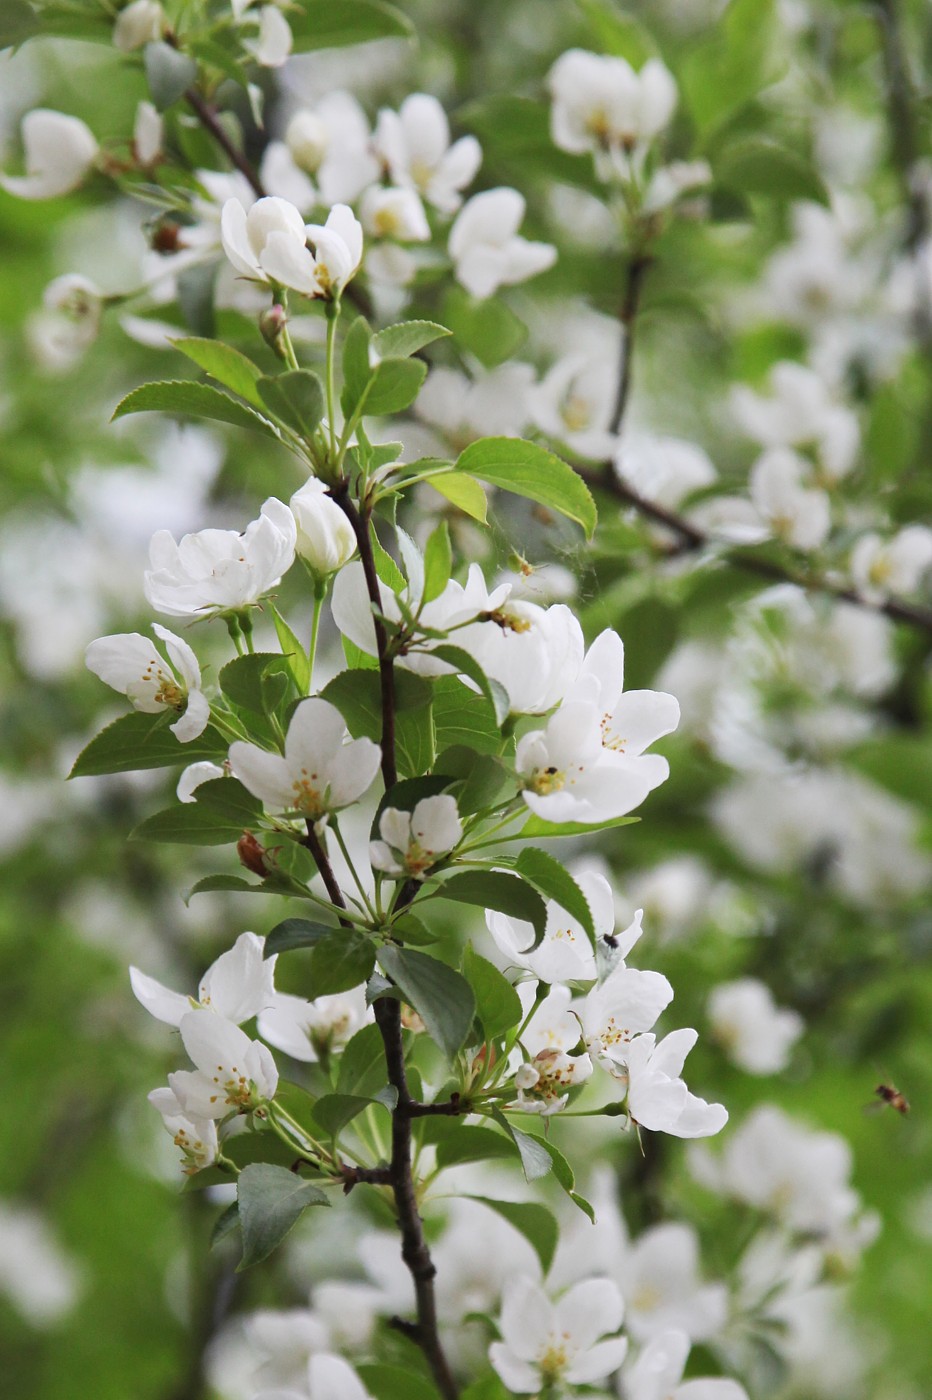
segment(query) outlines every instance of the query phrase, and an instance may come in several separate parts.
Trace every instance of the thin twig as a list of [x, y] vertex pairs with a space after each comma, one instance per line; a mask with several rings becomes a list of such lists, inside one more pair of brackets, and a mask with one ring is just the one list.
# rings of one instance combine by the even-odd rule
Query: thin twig
[[622, 343], [620, 348], [621, 362], [616, 398], [608, 431], [615, 436], [620, 431], [630, 390], [635, 336], [641, 296], [646, 276], [653, 260], [648, 254], [641, 252], [634, 253], [628, 262], [623, 297], [618, 315], [618, 319], [623, 331]]
[[672, 553], [686, 553], [714, 547], [728, 564], [741, 570], [775, 582], [791, 583], [805, 591], [824, 594], [864, 609], [882, 614], [894, 621], [905, 623], [932, 635], [932, 610], [894, 598], [869, 598], [850, 586], [821, 577], [799, 573], [781, 563], [746, 552], [742, 548], [725, 544], [684, 517], [645, 498], [620, 479], [609, 462], [604, 468], [590, 468], [577, 464], [576, 470], [591, 487], [604, 490], [645, 517], [663, 526], [677, 536], [678, 543]]
[[362, 564], [370, 603], [378, 613], [372, 613], [379, 666], [382, 719], [381, 747], [382, 751], [381, 769], [386, 792], [397, 782], [395, 719], [396, 703], [393, 660], [388, 650], [388, 638], [380, 615], [382, 607], [381, 593], [369, 531], [370, 527], [368, 515], [360, 512], [350, 496], [348, 483], [344, 481], [331, 492], [333, 499], [342, 510], [351, 524], [355, 534]]
[[186, 91], [185, 98], [201, 123], [225, 154], [235, 168], [243, 175], [258, 198], [264, 197], [265, 192], [257, 171], [245, 155], [235, 145], [220, 121], [214, 109], [193, 86]]

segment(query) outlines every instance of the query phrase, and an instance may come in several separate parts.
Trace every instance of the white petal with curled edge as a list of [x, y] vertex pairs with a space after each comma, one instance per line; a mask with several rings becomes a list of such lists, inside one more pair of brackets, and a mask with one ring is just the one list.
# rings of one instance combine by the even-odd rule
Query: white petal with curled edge
[[175, 1027], [180, 1026], [181, 1019], [193, 1009], [191, 999], [166, 987], [155, 979], [131, 966], [129, 970], [132, 990], [137, 1000], [156, 1019]]
[[233, 775], [270, 810], [278, 812], [290, 810], [295, 804], [295, 792], [289, 766], [281, 756], [269, 753], [248, 742], [236, 741], [230, 746], [229, 761]]
[[[555, 1305], [556, 1326], [559, 1331], [569, 1333], [573, 1346], [582, 1351], [593, 1347], [599, 1338], [619, 1330], [624, 1316], [624, 1301], [616, 1283], [607, 1278], [592, 1278], [576, 1284]], [[605, 1375], [609, 1372], [601, 1372], [597, 1375]]]
[[189, 742], [202, 734], [210, 719], [210, 704], [203, 692], [199, 690], [189, 691], [185, 713], [169, 727], [181, 743]]

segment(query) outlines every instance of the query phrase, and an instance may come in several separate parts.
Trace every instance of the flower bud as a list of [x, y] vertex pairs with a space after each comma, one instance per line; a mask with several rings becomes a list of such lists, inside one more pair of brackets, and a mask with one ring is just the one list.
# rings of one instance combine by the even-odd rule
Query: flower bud
[[324, 483], [313, 477], [291, 497], [290, 505], [297, 527], [296, 551], [318, 576], [326, 576], [336, 572], [348, 562], [356, 551], [356, 538], [349, 520], [326, 492]]
[[287, 315], [282, 305], [278, 303], [262, 312], [259, 318], [259, 329], [264, 339], [271, 349], [282, 359], [286, 359], [286, 355], [282, 340], [282, 334], [287, 324]]
[[21, 126], [27, 175], [20, 177], [0, 176], [0, 186], [14, 196], [29, 199], [53, 198], [68, 193], [79, 185], [97, 158], [99, 150], [97, 141], [89, 127], [78, 118], [48, 109], [34, 109], [25, 116]]
[[514, 1080], [516, 1088], [521, 1092], [525, 1092], [534, 1088], [540, 1080], [540, 1075], [537, 1069], [530, 1063], [524, 1063], [517, 1069]]
[[310, 110], [300, 110], [292, 117], [285, 132], [285, 142], [296, 164], [308, 173], [313, 174], [319, 169], [326, 153], [329, 137], [328, 129], [323, 119]]
[[164, 126], [162, 116], [151, 102], [141, 101], [137, 106], [133, 137], [133, 152], [136, 162], [143, 167], [148, 167], [154, 164], [161, 154], [164, 134]]
[[133, 0], [126, 8], [120, 11], [115, 22], [112, 37], [114, 46], [122, 52], [127, 53], [140, 49], [150, 42], [156, 42], [162, 38], [165, 22], [165, 14], [158, 0]]

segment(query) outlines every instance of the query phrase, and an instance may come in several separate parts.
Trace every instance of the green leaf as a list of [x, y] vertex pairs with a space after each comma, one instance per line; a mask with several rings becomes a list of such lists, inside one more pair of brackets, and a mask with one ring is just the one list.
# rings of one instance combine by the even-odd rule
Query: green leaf
[[259, 822], [264, 812], [261, 800], [248, 791], [242, 783], [234, 777], [225, 776], [220, 778], [208, 780], [197, 787], [193, 806], [244, 824]]
[[411, 949], [386, 946], [379, 951], [379, 962], [383, 970], [396, 984], [405, 998], [421, 1017], [431, 1037], [452, 1061], [464, 1045], [471, 1029], [476, 1007], [474, 994], [469, 984], [458, 972], [431, 956]]
[[519, 1024], [522, 1017], [522, 1005], [516, 990], [503, 974], [490, 962], [475, 952], [468, 944], [464, 953], [463, 972], [473, 990], [476, 1000], [476, 1014], [483, 1028], [486, 1040], [494, 1040]]
[[786, 47], [780, 40], [776, 0], [732, 0], [709, 39], [692, 44], [680, 68], [679, 76], [687, 106], [701, 135], [706, 135], [755, 97], [765, 85], [779, 78], [785, 62]]
[[[423, 773], [432, 763], [434, 755], [434, 735], [430, 712], [433, 693], [429, 682], [409, 672], [398, 670], [395, 676], [396, 698], [396, 755], [401, 776], [407, 778]], [[370, 669], [353, 669], [338, 673], [321, 692], [322, 698], [335, 705], [343, 717], [353, 738], [364, 737], [379, 741], [382, 728], [381, 688], [378, 672]]]
[[221, 760], [227, 756], [228, 742], [210, 727], [190, 743], [180, 743], [169, 727], [177, 717], [172, 713], [148, 714], [133, 712], [113, 721], [82, 750], [71, 769], [70, 778], [100, 775], [179, 765], [205, 760]]
[[440, 885], [437, 892], [440, 897], [488, 909], [497, 910], [517, 919], [529, 922], [534, 926], [538, 941], [543, 937], [546, 921], [546, 907], [539, 893], [518, 876], [507, 872], [492, 870], [474, 870], [455, 874]]
[[355, 409], [368, 385], [372, 374], [369, 353], [371, 330], [365, 317], [359, 316], [352, 323], [345, 338], [342, 359], [344, 383], [341, 401], [345, 416], [349, 417]]
[[527, 339], [527, 327], [500, 296], [496, 296], [481, 300], [475, 299], [461, 288], [453, 287], [444, 300], [442, 315], [448, 320], [459, 345], [473, 354], [486, 369], [491, 369], [513, 357]]
[[327, 936], [315, 942], [311, 956], [308, 983], [313, 998], [349, 990], [367, 981], [375, 966], [375, 948], [370, 938], [357, 930], [340, 928], [328, 932]]
[[237, 1180], [237, 1200], [243, 1239], [243, 1253], [237, 1273], [262, 1261], [281, 1243], [308, 1207], [330, 1205], [326, 1195], [319, 1187], [302, 1179], [284, 1167], [261, 1163], [246, 1166]]
[[177, 349], [217, 381], [256, 407], [261, 409], [262, 403], [256, 385], [262, 374], [261, 369], [239, 351], [217, 340], [199, 337], [191, 337], [171, 342]]
[[507, 1132], [517, 1148], [526, 1180], [530, 1182], [537, 1180], [546, 1175], [553, 1169], [553, 1161], [547, 1149], [547, 1144], [541, 1139], [514, 1127], [500, 1110], [493, 1110], [492, 1116]]
[[512, 1138], [485, 1126], [464, 1123], [460, 1120], [438, 1120], [431, 1123], [425, 1137], [431, 1141], [437, 1141], [436, 1159], [438, 1168], [442, 1169], [464, 1163], [488, 1160], [513, 1159], [517, 1153]]
[[181, 381], [161, 381], [145, 384], [126, 395], [117, 406], [112, 415], [112, 421], [132, 413], [155, 411], [175, 415], [209, 419], [255, 430], [278, 440], [278, 435], [270, 423], [257, 412], [220, 390], [193, 380]]
[[0, 50], [17, 46], [41, 32], [42, 28], [39, 18], [24, 0], [5, 0], [2, 17], [0, 17]]
[[383, 1098], [335, 1093], [323, 1095], [314, 1105], [313, 1114], [315, 1123], [334, 1138], [338, 1137], [344, 1127], [362, 1112], [374, 1104], [379, 1104], [390, 1112], [397, 1101], [397, 1091], [389, 1085]]
[[657, 46], [649, 32], [636, 20], [628, 15], [620, 13], [604, 0], [575, 0], [586, 18], [599, 52], [623, 58], [636, 69], [640, 68], [646, 60], [657, 54]]
[[255, 884], [239, 876], [224, 874], [214, 874], [198, 880], [191, 888], [185, 898], [186, 905], [195, 894], [203, 892], [216, 892], [220, 891], [262, 893], [267, 893], [264, 883]]
[[538, 445], [520, 439], [491, 437], [480, 439], [466, 447], [457, 460], [455, 467], [491, 484], [525, 497], [558, 512], [579, 523], [590, 538], [598, 521], [595, 504], [588, 488], [579, 476], [566, 462]]
[[306, 695], [310, 687], [311, 676], [309, 658], [300, 640], [275, 606], [266, 599], [264, 606], [271, 616], [274, 624], [277, 636], [294, 683], [299, 695]]
[[380, 358], [406, 358], [439, 338], [448, 336], [452, 333], [445, 327], [433, 322], [424, 320], [412, 320], [388, 327], [376, 333], [373, 338], [373, 345]]
[[144, 63], [148, 87], [154, 104], [161, 113], [174, 104], [197, 79], [197, 64], [190, 56], [163, 41], [156, 41], [146, 44], [144, 52]]
[[429, 479], [427, 484], [452, 504], [465, 514], [483, 524], [487, 524], [487, 513], [488, 503], [484, 490], [479, 482], [464, 472], [445, 473]]
[[291, 672], [287, 660], [277, 653], [263, 653], [257, 652], [236, 658], [221, 668], [218, 677], [219, 684], [225, 695], [236, 705], [256, 715], [264, 716], [275, 710], [284, 698]]
[[[148, 840], [174, 844], [219, 845], [238, 841], [245, 828], [256, 825], [261, 814], [253, 811], [243, 820], [234, 819], [198, 802], [177, 805], [157, 813], [142, 822], [129, 835], [129, 840]], [[234, 780], [222, 779], [217, 781], [225, 782]]]
[[215, 1222], [210, 1237], [209, 1248], [212, 1249], [221, 1242], [235, 1233], [239, 1231], [239, 1219], [238, 1204], [234, 1200], [221, 1214]]
[[293, 50], [298, 53], [327, 48], [340, 48], [381, 38], [414, 38], [415, 30], [411, 20], [399, 10], [382, 0], [342, 0], [335, 6], [331, 0], [301, 0], [301, 5], [290, 11], [288, 17], [293, 36]]
[[313, 947], [336, 932], [333, 926], [325, 925], [299, 918], [288, 918], [276, 925], [265, 938], [265, 956], [269, 957], [275, 954], [299, 948]]
[[428, 367], [423, 360], [390, 357], [380, 361], [372, 375], [371, 385], [365, 400], [364, 411], [366, 415], [383, 415], [399, 412], [407, 408], [413, 403], [426, 376]]
[[513, 778], [500, 761], [490, 755], [478, 755], [467, 749], [453, 751], [469, 756], [469, 765], [466, 778], [455, 794], [460, 815], [470, 815], [493, 804], [506, 785], [513, 785]]
[[319, 377], [308, 369], [289, 370], [274, 377], [264, 377], [259, 379], [256, 386], [263, 403], [272, 414], [300, 437], [309, 440], [319, 425], [324, 412], [324, 390]]
[[531, 815], [518, 834], [523, 838], [552, 838], [570, 836], [592, 835], [598, 832], [639, 822], [639, 817], [628, 816], [612, 819], [601, 823], [549, 822], [536, 815]]
[[546, 1206], [536, 1203], [502, 1201], [480, 1196], [472, 1196], [468, 1199], [478, 1200], [499, 1214], [525, 1237], [537, 1253], [544, 1275], [548, 1271], [553, 1259], [558, 1241], [559, 1232], [556, 1218]]
[[488, 677], [469, 652], [462, 648], [446, 643], [431, 649], [431, 655], [455, 667], [458, 673], [466, 676], [476, 684], [483, 695], [492, 705], [498, 726], [502, 725], [510, 713], [510, 698], [501, 683]]
[[761, 195], [781, 201], [806, 200], [829, 205], [828, 190], [813, 163], [792, 150], [766, 139], [754, 138], [730, 146], [712, 165], [717, 183], [740, 195]]
[[452, 568], [452, 550], [449, 531], [446, 521], [441, 521], [428, 537], [424, 552], [424, 569], [425, 577], [423, 599], [425, 603], [432, 601], [442, 593], [450, 579]]
[[410, 1369], [379, 1363], [367, 1363], [356, 1366], [356, 1370], [368, 1392], [377, 1400], [440, 1400], [439, 1392], [429, 1380]]
[[554, 900], [574, 919], [583, 926], [594, 948], [596, 936], [590, 908], [584, 893], [563, 864], [548, 853], [529, 846], [522, 850], [517, 858], [515, 869], [547, 898]]
[[432, 709], [438, 753], [450, 747], [465, 746], [483, 754], [497, 755], [502, 747], [502, 740], [493, 704], [484, 696], [469, 689], [455, 676], [442, 676], [433, 681], [433, 702]]
[[386, 1087], [388, 1080], [384, 1049], [381, 1033], [376, 1024], [366, 1024], [349, 1041], [341, 1054], [336, 1088], [338, 1093], [371, 1097]]

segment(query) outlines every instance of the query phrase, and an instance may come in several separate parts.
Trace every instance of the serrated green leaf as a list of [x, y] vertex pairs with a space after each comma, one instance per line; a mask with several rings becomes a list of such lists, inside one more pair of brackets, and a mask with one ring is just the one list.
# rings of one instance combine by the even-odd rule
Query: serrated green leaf
[[432, 1141], [440, 1134], [436, 1155], [437, 1166], [441, 1169], [465, 1163], [487, 1160], [513, 1159], [517, 1152], [512, 1137], [480, 1125], [463, 1123], [459, 1120], [443, 1120], [442, 1128], [439, 1122], [432, 1124], [428, 1136]]
[[465, 514], [483, 524], [487, 524], [487, 515], [488, 503], [484, 490], [479, 482], [464, 472], [451, 472], [429, 478], [427, 484]]
[[368, 980], [375, 965], [375, 948], [370, 938], [357, 930], [340, 928], [329, 932], [327, 936], [315, 942], [311, 956], [308, 981], [312, 997], [335, 994], [356, 987]]
[[220, 341], [201, 337], [189, 337], [171, 342], [177, 349], [217, 381], [256, 407], [261, 409], [262, 401], [256, 387], [258, 381], [262, 376], [262, 371], [245, 355]]
[[444, 898], [486, 909], [493, 909], [533, 925], [538, 941], [543, 937], [546, 921], [546, 907], [539, 893], [516, 874], [496, 870], [473, 870], [455, 874], [438, 886], [438, 894]]
[[452, 570], [452, 550], [449, 531], [446, 521], [441, 521], [428, 537], [424, 552], [424, 585], [423, 602], [428, 603], [440, 595], [449, 582]]
[[325, 925], [299, 918], [288, 918], [276, 925], [267, 936], [265, 942], [265, 957], [299, 948], [314, 947], [322, 940], [331, 936], [336, 930], [330, 925]]
[[556, 455], [537, 445], [520, 439], [498, 437], [482, 438], [467, 446], [456, 461], [456, 471], [464, 471], [486, 482], [534, 501], [579, 523], [590, 538], [597, 522], [596, 506], [588, 488], [573, 468]]
[[504, 975], [490, 962], [478, 954], [468, 945], [464, 951], [463, 973], [473, 990], [476, 1001], [476, 1013], [484, 1032], [486, 1040], [493, 1040], [518, 1026], [522, 1017], [522, 1005], [516, 990]]
[[511, 702], [506, 690], [501, 683], [488, 677], [470, 653], [460, 647], [444, 643], [431, 649], [431, 655], [455, 668], [458, 674], [466, 676], [476, 684], [482, 694], [492, 705], [498, 726], [502, 725], [509, 715]]
[[613, 819], [600, 823], [549, 822], [536, 815], [531, 815], [518, 834], [521, 838], [552, 838], [595, 834], [601, 831], [636, 823], [640, 821], [640, 817], [628, 816]]
[[112, 414], [112, 421], [130, 414], [142, 412], [164, 412], [168, 414], [214, 420], [253, 430], [278, 440], [278, 434], [269, 422], [246, 404], [209, 385], [191, 381], [159, 381], [146, 384], [132, 391], [121, 400]]
[[266, 600], [264, 606], [271, 616], [284, 657], [299, 695], [306, 695], [309, 691], [311, 675], [309, 657], [299, 639], [285, 619], [271, 603]]
[[455, 676], [444, 676], [433, 681], [433, 702], [432, 709], [438, 753], [452, 747], [463, 746], [484, 754], [497, 755], [502, 746], [502, 739], [493, 704], [481, 694], [471, 690]]
[[196, 882], [188, 892], [185, 898], [186, 905], [195, 894], [203, 892], [236, 892], [267, 893], [265, 885], [248, 881], [242, 877], [225, 874], [215, 874], [204, 877]]
[[223, 666], [218, 674], [218, 682], [225, 695], [236, 705], [256, 715], [265, 716], [280, 704], [286, 693], [291, 670], [285, 658], [277, 653], [263, 653], [257, 652], [238, 657]]
[[179, 765], [206, 760], [219, 761], [227, 756], [228, 742], [210, 727], [189, 743], [181, 744], [169, 728], [177, 716], [167, 712], [153, 715], [134, 712], [113, 721], [81, 751], [74, 764], [68, 778], [100, 775]]
[[563, 864], [548, 853], [529, 846], [519, 853], [515, 867], [516, 871], [533, 884], [545, 898], [555, 900], [570, 916], [581, 924], [594, 948], [596, 936], [590, 908], [584, 893]]
[[313, 1115], [315, 1123], [333, 1137], [338, 1137], [344, 1127], [362, 1112], [374, 1105], [381, 1106], [391, 1113], [397, 1101], [397, 1091], [391, 1086], [387, 1086], [378, 1097], [335, 1093], [324, 1095], [314, 1105]]
[[[238, 841], [244, 830], [244, 822], [227, 817], [196, 802], [166, 809], [145, 820], [130, 833], [128, 840], [146, 840], [172, 844], [217, 845]], [[252, 814], [246, 825], [254, 825], [257, 819]]]
[[211, 1234], [209, 1244], [210, 1249], [214, 1248], [225, 1239], [239, 1231], [239, 1224], [238, 1204], [234, 1200], [221, 1214], [215, 1222]]
[[469, 1199], [478, 1200], [499, 1214], [525, 1237], [537, 1253], [544, 1275], [548, 1271], [553, 1259], [558, 1241], [559, 1231], [556, 1218], [546, 1206], [538, 1203], [501, 1201], [482, 1196], [470, 1196]]
[[311, 371], [304, 369], [287, 371], [274, 377], [263, 377], [258, 380], [256, 386], [259, 395], [269, 412], [305, 441], [310, 440], [319, 425], [324, 412], [324, 389], [319, 377]]
[[456, 285], [448, 292], [443, 304], [443, 315], [449, 322], [458, 344], [473, 354], [486, 369], [491, 369], [512, 358], [527, 339], [527, 327], [501, 297], [496, 296], [480, 300], [474, 298]]
[[411, 355], [440, 338], [448, 336], [452, 333], [445, 327], [433, 322], [424, 320], [412, 320], [387, 327], [376, 333], [373, 339], [374, 348], [380, 358], [403, 358]]
[[375, 416], [401, 412], [413, 403], [427, 374], [427, 364], [422, 360], [391, 357], [380, 361], [373, 372], [370, 387], [366, 396], [364, 411], [366, 415]]
[[517, 1148], [525, 1178], [529, 1183], [546, 1175], [553, 1169], [553, 1161], [547, 1149], [547, 1144], [541, 1139], [514, 1127], [500, 1110], [494, 1110], [492, 1116], [506, 1131]]
[[451, 967], [428, 955], [411, 949], [386, 946], [379, 951], [378, 959], [383, 971], [398, 987], [405, 998], [421, 1017], [431, 1037], [452, 1061], [462, 1048], [470, 1032], [475, 1012], [475, 998], [469, 983]]
[[352, 415], [368, 385], [372, 375], [369, 350], [371, 338], [371, 330], [365, 317], [359, 316], [351, 324], [344, 341], [342, 362], [344, 383], [341, 398], [341, 404], [346, 418]]
[[283, 1167], [257, 1162], [244, 1168], [237, 1181], [237, 1201], [243, 1238], [243, 1255], [236, 1272], [242, 1271], [262, 1261], [281, 1243], [308, 1206], [329, 1206], [328, 1198], [320, 1188]]
[[381, 1033], [377, 1025], [369, 1024], [362, 1027], [348, 1042], [340, 1057], [336, 1089], [338, 1093], [373, 1097], [388, 1084], [388, 1080], [384, 1049]]
[[327, 48], [340, 48], [381, 38], [414, 38], [415, 31], [411, 20], [394, 6], [382, 0], [342, 0], [335, 6], [329, 0], [302, 0], [301, 5], [289, 13], [289, 23], [292, 30], [294, 52], [298, 53]]

